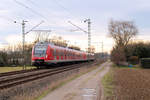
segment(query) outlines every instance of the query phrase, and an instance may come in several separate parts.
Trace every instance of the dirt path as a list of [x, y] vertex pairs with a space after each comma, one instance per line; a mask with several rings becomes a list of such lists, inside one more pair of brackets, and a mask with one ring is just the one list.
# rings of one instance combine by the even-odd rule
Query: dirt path
[[109, 70], [111, 64], [110, 62], [106, 62], [101, 65], [101, 66], [94, 70], [81, 76], [70, 82], [55, 90], [42, 99], [43, 100], [100, 100], [101, 97], [103, 97], [102, 93], [100, 93], [100, 80]]

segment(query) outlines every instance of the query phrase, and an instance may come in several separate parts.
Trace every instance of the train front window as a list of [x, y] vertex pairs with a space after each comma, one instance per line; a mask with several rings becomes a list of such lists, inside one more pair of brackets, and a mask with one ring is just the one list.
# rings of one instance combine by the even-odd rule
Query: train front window
[[36, 46], [34, 50], [34, 55], [40, 57], [42, 57], [46, 55], [46, 49], [48, 49], [44, 46]]

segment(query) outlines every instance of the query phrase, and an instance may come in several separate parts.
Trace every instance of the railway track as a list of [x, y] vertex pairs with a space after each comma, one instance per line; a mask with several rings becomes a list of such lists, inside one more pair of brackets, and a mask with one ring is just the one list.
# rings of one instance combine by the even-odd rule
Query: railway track
[[38, 69], [29, 69], [27, 70], [15, 71], [10, 72], [0, 73], [0, 77], [2, 77], [12, 75], [24, 73], [31, 72], [36, 70]]
[[[25, 71], [20, 71], [19, 73], [19, 71], [6, 74], [1, 74], [0, 79], [0, 88], [1, 90], [4, 89], [16, 86], [22, 84], [32, 81], [46, 77], [60, 73], [71, 70], [82, 67], [85, 65], [89, 65], [89, 63], [80, 63], [82, 64], [77, 64], [73, 65], [65, 66], [52, 69], [34, 70], [36, 69], [29, 71], [31, 70]], [[90, 63], [91, 65], [95, 63]]]

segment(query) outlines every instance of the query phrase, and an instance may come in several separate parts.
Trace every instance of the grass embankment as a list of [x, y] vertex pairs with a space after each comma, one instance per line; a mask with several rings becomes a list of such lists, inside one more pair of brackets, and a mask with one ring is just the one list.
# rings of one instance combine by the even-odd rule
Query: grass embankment
[[109, 73], [108, 73], [103, 77], [102, 82], [104, 89], [105, 100], [149, 100], [150, 96], [149, 94], [150, 86], [150, 69], [143, 69], [138, 66], [136, 67], [131, 67], [119, 66], [113, 65]]
[[[0, 73], [8, 72], [15, 71], [23, 70], [23, 67], [19, 66], [20, 67], [0, 67]], [[36, 67], [29, 66], [25, 67], [28, 69], [32, 69]]]
[[109, 72], [106, 74], [104, 76], [101, 81], [103, 86], [104, 91], [103, 89], [104, 95], [104, 100], [109, 100], [107, 99], [113, 96], [113, 87], [114, 89], [113, 82], [113, 69], [111, 68]]

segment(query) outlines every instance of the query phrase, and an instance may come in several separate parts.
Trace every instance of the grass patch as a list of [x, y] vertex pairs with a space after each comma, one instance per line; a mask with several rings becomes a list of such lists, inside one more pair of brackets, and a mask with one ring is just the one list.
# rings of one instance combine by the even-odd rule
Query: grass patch
[[[0, 67], [0, 73], [8, 72], [15, 71], [23, 70], [23, 68], [21, 67]], [[36, 67], [30, 66], [25, 67], [28, 69], [32, 69]]]
[[112, 82], [113, 84], [113, 74], [112, 67], [109, 72], [106, 74], [104, 76], [101, 81], [104, 89], [104, 96], [105, 100], [107, 100], [105, 99], [113, 96], [113, 87], [114, 89]]

